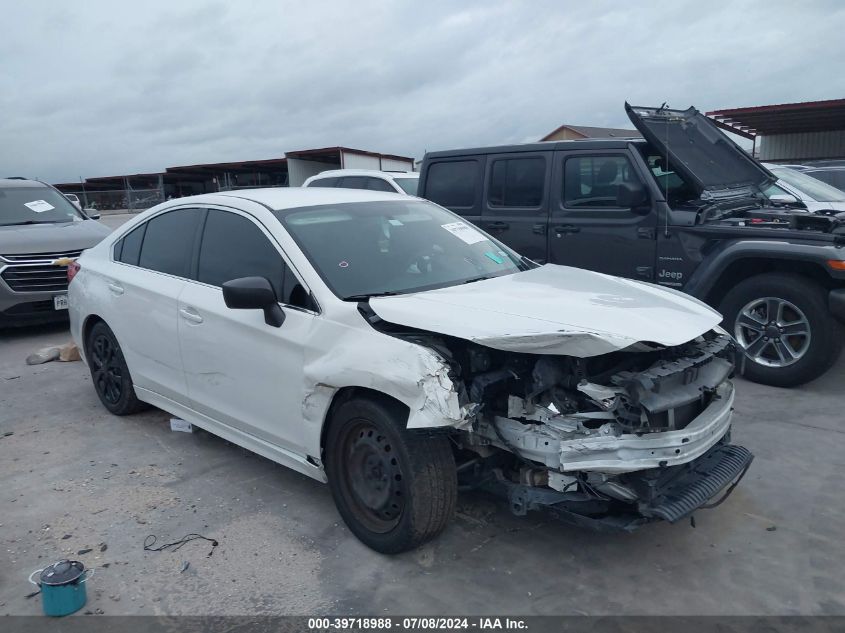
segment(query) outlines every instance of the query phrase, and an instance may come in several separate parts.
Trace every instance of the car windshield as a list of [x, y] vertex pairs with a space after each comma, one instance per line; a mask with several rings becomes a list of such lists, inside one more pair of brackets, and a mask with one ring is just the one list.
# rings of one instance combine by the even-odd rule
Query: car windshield
[[80, 221], [84, 219], [78, 212], [71, 202], [55, 190], [46, 186], [40, 187], [18, 187], [0, 187], [0, 226], [49, 223], [58, 223]]
[[325, 282], [338, 297], [352, 300], [375, 295], [400, 294], [455, 285], [514, 273], [527, 267], [518, 255], [459, 217], [429, 202], [412, 200], [406, 201], [389, 201], [345, 203], [279, 211], [275, 213]]
[[793, 169], [780, 167], [773, 167], [769, 170], [779, 178], [815, 201], [824, 202], [840, 201], [845, 200], [845, 192], [838, 189], [807, 174]]
[[393, 179], [407, 194], [411, 195], [416, 196], [417, 194], [419, 179], [417, 178], [410, 178], [394, 177]]

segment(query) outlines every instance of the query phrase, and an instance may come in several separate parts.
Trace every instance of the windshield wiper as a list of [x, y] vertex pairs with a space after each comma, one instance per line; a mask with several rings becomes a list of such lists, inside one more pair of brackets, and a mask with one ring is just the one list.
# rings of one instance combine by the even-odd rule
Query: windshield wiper
[[21, 225], [42, 224], [48, 224], [60, 223], [56, 221], [44, 220], [26, 220], [24, 221], [0, 224], [0, 226], [17, 226]]
[[366, 293], [358, 294], [346, 296], [341, 299], [347, 301], [364, 301], [371, 298], [376, 297], [392, 296], [402, 294], [402, 293], [394, 291], [382, 291], [384, 292]]
[[478, 277], [469, 279], [461, 283], [463, 284], [467, 284], [476, 282], [486, 280], [493, 278], [494, 277], [488, 276], [480, 276]]

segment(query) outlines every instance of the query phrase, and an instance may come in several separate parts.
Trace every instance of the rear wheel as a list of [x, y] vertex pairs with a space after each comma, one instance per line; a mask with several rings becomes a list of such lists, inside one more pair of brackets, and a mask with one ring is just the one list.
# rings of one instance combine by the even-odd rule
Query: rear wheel
[[98, 322], [92, 328], [86, 340], [86, 356], [96, 392], [103, 405], [113, 414], [121, 416], [137, 412], [145, 408], [146, 404], [137, 399], [129, 371], [119, 345], [110, 328], [103, 322]]
[[783, 273], [768, 273], [749, 278], [737, 285], [726, 295], [720, 308], [725, 318], [725, 326], [735, 337], [746, 354], [744, 376], [753, 381], [776, 386], [788, 387], [802, 384], [819, 376], [832, 366], [842, 348], [842, 330], [829, 311], [824, 288], [807, 277]]
[[386, 401], [366, 399], [353, 399], [339, 406], [332, 416], [326, 439], [326, 468], [331, 490], [340, 514], [351, 531], [364, 543], [376, 551], [391, 554], [413, 549], [439, 534], [453, 515], [457, 493], [456, 467], [447, 437], [426, 435], [403, 428], [406, 414], [400, 405]]

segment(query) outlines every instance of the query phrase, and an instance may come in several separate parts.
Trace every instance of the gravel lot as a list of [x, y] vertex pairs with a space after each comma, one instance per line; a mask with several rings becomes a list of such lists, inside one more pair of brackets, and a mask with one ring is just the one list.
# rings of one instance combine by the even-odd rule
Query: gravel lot
[[[189, 434], [170, 431], [168, 414], [155, 410], [122, 419], [109, 415], [97, 400], [86, 366], [79, 362], [26, 366], [24, 357], [42, 346], [69, 341], [66, 326], [0, 331], [0, 583], [0, 614], [38, 614], [41, 607], [26, 579], [31, 571], [69, 555], [97, 569], [89, 585], [87, 612], [111, 614], [488, 614], [844, 614], [845, 514], [842, 491], [845, 474], [845, 414], [842, 407], [845, 361], [815, 382], [794, 391], [765, 387], [739, 380], [734, 437], [757, 455], [751, 470], [732, 497], [719, 508], [696, 514], [696, 526], [658, 524], [629, 535], [604, 535], [562, 525], [535, 514], [521, 519], [510, 515], [499, 500], [479, 494], [460, 496], [457, 517], [441, 538], [417, 551], [385, 558], [363, 547], [339, 520], [327, 487], [201, 431]], [[143, 541], [150, 533], [162, 543], [175, 540], [192, 531], [220, 540], [211, 557], [208, 542], [191, 542], [176, 552], [144, 552]], [[109, 215], [104, 221], [115, 227], [126, 217]]]

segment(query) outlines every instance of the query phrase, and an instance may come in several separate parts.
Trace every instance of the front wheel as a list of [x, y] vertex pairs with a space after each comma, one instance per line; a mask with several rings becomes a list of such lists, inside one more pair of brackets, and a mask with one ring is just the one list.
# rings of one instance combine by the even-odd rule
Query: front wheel
[[800, 385], [819, 376], [832, 366], [841, 350], [843, 341], [841, 328], [829, 311], [824, 288], [809, 278], [800, 275], [783, 273], [766, 273], [744, 280], [727, 293], [720, 307], [727, 330], [733, 334], [746, 356], [743, 375], [752, 381], [775, 386], [788, 387]]
[[326, 439], [325, 460], [329, 485], [339, 512], [349, 528], [364, 544], [381, 553], [394, 554], [415, 548], [438, 535], [446, 526], [454, 512], [457, 492], [457, 476], [453, 455], [447, 437], [427, 435], [403, 428], [406, 414], [400, 405], [377, 399], [354, 399], [340, 405], [332, 416]]

